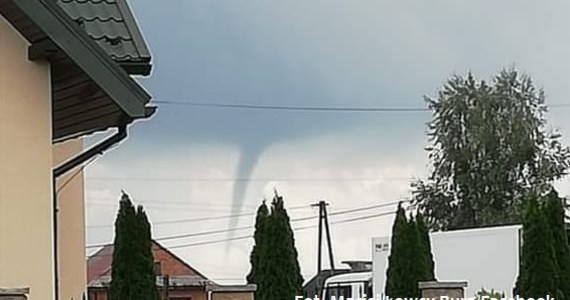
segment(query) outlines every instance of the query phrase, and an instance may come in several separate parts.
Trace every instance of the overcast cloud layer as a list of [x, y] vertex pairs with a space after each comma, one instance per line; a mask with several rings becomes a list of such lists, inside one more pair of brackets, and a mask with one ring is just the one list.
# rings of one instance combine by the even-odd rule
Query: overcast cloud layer
[[[533, 77], [537, 84], [545, 87], [549, 103], [570, 104], [567, 91], [570, 71], [569, 2], [549, 0], [548, 4], [530, 1], [328, 1], [172, 0], [167, 1], [131, 0], [132, 4], [154, 56], [154, 76], [141, 80], [157, 100], [168, 101], [309, 106], [425, 107], [422, 95], [433, 96], [449, 76], [471, 71], [478, 77], [488, 79], [503, 67], [515, 66]], [[88, 245], [112, 241], [112, 225], [121, 188], [130, 193], [135, 201], [145, 205], [154, 224], [154, 237], [222, 229], [229, 227], [228, 220], [170, 224], [158, 224], [165, 221], [240, 213], [253, 213], [263, 197], [271, 197], [274, 188], [284, 195], [292, 218], [316, 215], [314, 208], [296, 208], [326, 198], [332, 212], [409, 198], [409, 179], [427, 175], [425, 124], [430, 114], [421, 112], [389, 113], [319, 113], [202, 108], [186, 106], [161, 105], [154, 119], [132, 125], [130, 139], [87, 168], [87, 228]], [[233, 242], [174, 249], [174, 251], [211, 278], [223, 282], [242, 282], [249, 268], [250, 239]], [[392, 217], [383, 217], [332, 226], [336, 260], [370, 258], [370, 237], [389, 234]], [[316, 269], [316, 230], [297, 231], [296, 236], [303, 274], [308, 278]], [[559, 129], [568, 145], [570, 124], [565, 117], [570, 108], [554, 107], [548, 115], [550, 125]], [[225, 234], [166, 241], [165, 245], [172, 246], [226, 238]], [[332, 221], [389, 211], [392, 207], [354, 214], [334, 216]], [[254, 216], [239, 217], [238, 227], [252, 225]], [[316, 225], [316, 220], [294, 223], [294, 227]], [[559, 188], [564, 195], [570, 194], [569, 186], [562, 181]], [[255, 178], [249, 182], [221, 180], [234, 178]], [[252, 234], [252, 230], [241, 230], [235, 236]]]

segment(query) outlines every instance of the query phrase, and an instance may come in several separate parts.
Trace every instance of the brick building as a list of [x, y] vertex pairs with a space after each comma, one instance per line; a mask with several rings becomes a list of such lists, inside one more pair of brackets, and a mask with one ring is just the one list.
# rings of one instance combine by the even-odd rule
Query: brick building
[[[253, 300], [253, 296], [255, 291], [255, 285], [220, 285], [210, 280], [204, 275], [163, 246], [157, 242], [153, 240], [153, 254], [155, 262], [155, 269], [157, 276], [157, 285], [162, 296], [168, 299], [177, 300], [228, 300], [232, 299], [241, 300]], [[107, 300], [108, 291], [111, 279], [111, 269], [113, 249], [113, 245], [107, 245], [98, 251], [88, 259], [87, 270], [89, 300]], [[169, 289], [164, 289], [166, 285]]]

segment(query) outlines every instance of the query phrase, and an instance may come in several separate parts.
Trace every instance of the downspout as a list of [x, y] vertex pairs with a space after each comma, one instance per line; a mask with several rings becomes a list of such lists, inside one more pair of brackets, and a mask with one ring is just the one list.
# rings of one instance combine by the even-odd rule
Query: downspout
[[53, 197], [52, 210], [53, 208], [53, 233], [52, 231], [53, 239], [54, 271], [54, 288], [55, 300], [60, 300], [59, 263], [58, 234], [58, 212], [57, 189], [57, 179], [71, 170], [77, 167], [97, 155], [102, 155], [106, 150], [124, 140], [127, 136], [127, 122], [122, 122], [118, 128], [118, 132], [110, 137], [87, 150], [56, 167], [53, 171], [52, 181]]

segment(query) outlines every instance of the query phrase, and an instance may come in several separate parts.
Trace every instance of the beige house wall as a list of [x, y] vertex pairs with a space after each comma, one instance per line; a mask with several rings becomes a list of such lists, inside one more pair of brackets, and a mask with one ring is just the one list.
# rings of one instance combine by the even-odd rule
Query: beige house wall
[[[58, 221], [59, 262], [60, 300], [68, 300], [72, 299], [77, 300], [82, 299], [82, 295], [86, 290], [86, 260], [85, 245], [84, 180], [82, 168], [78, 167], [57, 179]], [[53, 150], [53, 160], [54, 166], [57, 166], [83, 151], [83, 143], [82, 139], [75, 139], [66, 142], [55, 144]]]
[[7, 21], [0, 16], [0, 287], [30, 287], [30, 300], [53, 299], [52, 207], [52, 175], [51, 112], [49, 66], [46, 62], [29, 61], [27, 57], [29, 44]]

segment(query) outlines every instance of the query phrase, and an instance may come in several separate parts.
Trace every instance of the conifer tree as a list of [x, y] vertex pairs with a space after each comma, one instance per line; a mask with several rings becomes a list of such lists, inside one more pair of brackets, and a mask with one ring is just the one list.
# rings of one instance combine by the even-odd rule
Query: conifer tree
[[405, 211], [400, 203], [398, 207], [392, 231], [391, 250], [388, 260], [385, 294], [390, 297], [397, 298], [420, 297], [420, 292], [418, 286], [419, 281], [429, 281], [435, 279], [433, 257], [431, 251], [431, 244], [429, 240], [429, 234], [424, 222], [423, 216], [418, 214], [415, 218], [411, 217], [407, 219]]
[[265, 229], [269, 213], [267, 206], [264, 200], [257, 210], [255, 227], [254, 238], [254, 245], [250, 257], [251, 268], [249, 273], [246, 278], [248, 283], [257, 283], [256, 278], [256, 273], [260, 273], [261, 260], [264, 249], [264, 242], [266, 242], [266, 233]]
[[158, 298], [152, 253], [151, 246], [152, 248], [150, 225], [144, 211], [140, 205], [136, 210], [127, 194], [123, 193], [120, 202], [120, 206], [115, 223], [115, 234], [112, 265], [111, 273], [112, 277], [110, 286], [109, 297], [110, 300], [157, 300]]
[[404, 297], [415, 297], [419, 298], [421, 296], [418, 285], [418, 282], [423, 281], [428, 277], [428, 264], [423, 246], [423, 242], [421, 240], [420, 232], [416, 220], [411, 215], [405, 227], [405, 241], [404, 252], [407, 258], [406, 262], [408, 271], [403, 278], [407, 286], [407, 293]]
[[294, 299], [296, 295], [301, 295], [303, 281], [298, 260], [298, 255], [295, 245], [294, 237], [289, 217], [284, 206], [283, 197], [279, 196], [277, 192], [271, 204], [271, 213], [268, 218], [266, 227], [265, 228], [267, 236], [267, 244], [263, 243], [265, 248], [261, 255], [259, 266], [260, 273], [256, 273], [255, 276], [258, 286], [257, 300]]
[[552, 236], [555, 253], [557, 273], [557, 287], [559, 293], [557, 299], [570, 299], [570, 253], [565, 226], [565, 215], [563, 201], [555, 190], [552, 190], [546, 197], [544, 204], [544, 213], [548, 222]]
[[131, 201], [127, 195], [123, 193], [120, 201], [120, 205], [115, 224], [115, 233], [112, 266], [112, 279], [110, 284], [109, 299], [112, 300], [133, 299], [134, 295], [134, 288], [131, 283], [133, 279], [137, 276], [136, 270], [132, 267], [136, 262], [132, 253], [136, 252], [136, 243], [134, 243], [133, 238], [136, 234], [136, 213]]
[[135, 299], [148, 300], [159, 300], [159, 295], [156, 283], [156, 276], [154, 268], [154, 259], [152, 249], [151, 227], [146, 214], [142, 206], [137, 206], [137, 227], [138, 231], [137, 244], [138, 251], [133, 255], [137, 255], [138, 261], [137, 266], [139, 269], [139, 286], [138, 297]]
[[402, 203], [399, 203], [394, 223], [392, 229], [392, 233], [390, 249], [390, 254], [388, 258], [388, 266], [386, 276], [386, 282], [385, 293], [387, 296], [395, 298], [400, 297], [406, 297], [411, 290], [409, 280], [404, 279], [409, 271], [407, 261], [411, 258], [406, 255], [407, 247], [407, 232], [408, 222], [405, 211], [402, 206]]
[[424, 265], [424, 272], [421, 278], [422, 280], [427, 281], [435, 280], [435, 270], [433, 256], [431, 249], [431, 243], [429, 234], [429, 230], [426, 225], [424, 218], [424, 216], [418, 213], [416, 216], [416, 224], [420, 238], [420, 242], [421, 260]]
[[535, 197], [530, 197], [523, 220], [523, 235], [521, 260], [519, 270], [519, 275], [516, 282], [514, 293], [520, 297], [537, 299], [545, 297], [549, 295], [556, 298], [557, 294], [557, 280], [555, 254], [553, 246], [553, 240], [549, 225], [544, 214]]

